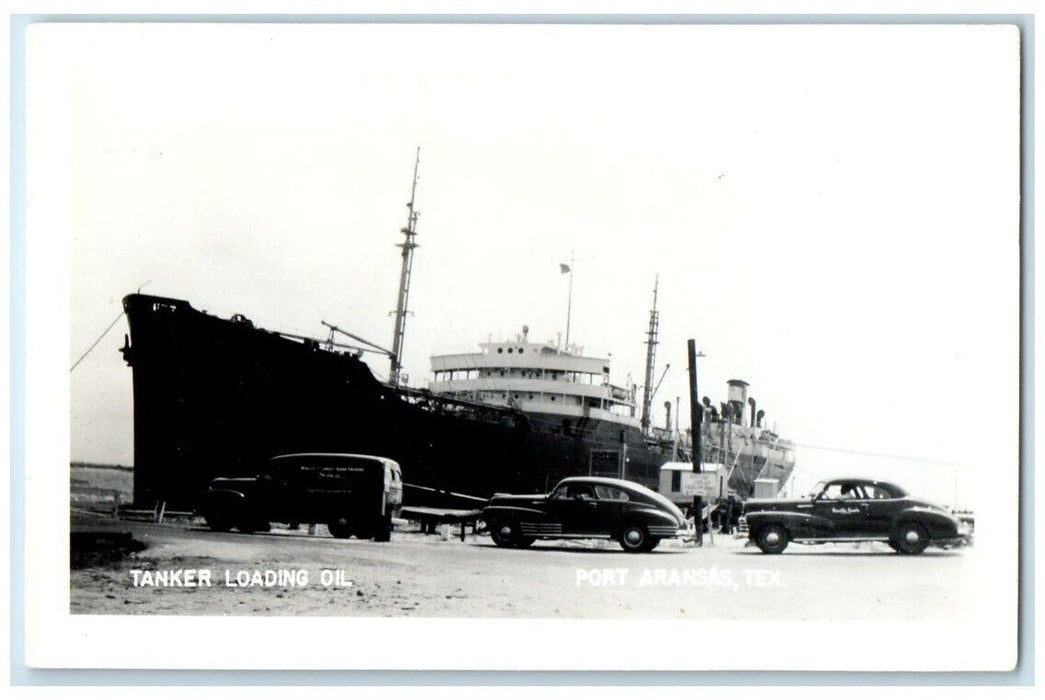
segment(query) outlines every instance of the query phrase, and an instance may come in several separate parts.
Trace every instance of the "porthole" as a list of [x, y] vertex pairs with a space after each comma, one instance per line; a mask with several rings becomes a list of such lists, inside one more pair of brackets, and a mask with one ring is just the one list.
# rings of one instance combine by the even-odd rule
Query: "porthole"
[[521, 354], [524, 352], [524, 348], [519, 348], [518, 352]]
[[503, 348], [498, 348], [497, 351], [499, 353], [503, 353]]
[[513, 349], [511, 348], [510, 349], [509, 347], [508, 352], [510, 355], [513, 351]]

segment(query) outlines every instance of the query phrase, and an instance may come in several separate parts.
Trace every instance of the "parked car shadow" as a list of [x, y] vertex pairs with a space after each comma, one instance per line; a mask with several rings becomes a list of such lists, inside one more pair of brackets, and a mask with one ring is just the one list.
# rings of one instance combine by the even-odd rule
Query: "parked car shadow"
[[737, 554], [744, 556], [766, 557], [768, 559], [775, 559], [781, 557], [869, 557], [873, 558], [890, 557], [909, 559], [916, 559], [926, 557], [947, 557], [960, 556], [960, 551], [956, 549], [929, 549], [917, 555], [904, 555], [888, 550], [869, 551], [865, 550], [850, 550], [846, 551], [832, 550], [799, 550], [790, 548], [785, 552], [775, 555], [765, 555], [758, 549], [753, 547], [737, 550]]
[[[616, 555], [628, 554], [618, 546], [611, 547], [577, 546], [560, 545], [538, 542], [528, 547], [511, 549], [500, 547], [491, 542], [479, 542], [472, 545], [477, 547], [495, 549], [502, 549], [508, 551], [522, 551], [547, 552]], [[666, 555], [682, 554], [692, 550], [688, 549], [658, 548], [650, 552], [639, 553], [634, 556]]]

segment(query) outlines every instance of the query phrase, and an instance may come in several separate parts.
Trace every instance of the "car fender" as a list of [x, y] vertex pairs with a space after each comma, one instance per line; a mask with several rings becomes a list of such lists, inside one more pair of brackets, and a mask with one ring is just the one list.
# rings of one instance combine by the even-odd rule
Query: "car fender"
[[246, 494], [241, 491], [232, 489], [209, 489], [203, 493], [197, 512], [202, 514], [215, 507], [230, 508], [242, 508], [247, 504], [249, 499]]
[[958, 537], [958, 529], [956, 520], [947, 514], [922, 506], [914, 506], [900, 511], [894, 519], [892, 524], [894, 530], [903, 522], [913, 521], [925, 527], [932, 539]]
[[632, 510], [623, 517], [638, 521], [644, 525], [671, 525], [677, 527], [683, 526], [671, 515], [651, 506], [652, 507], [642, 507]]
[[796, 511], [774, 510], [749, 512], [745, 516], [749, 532], [754, 536], [762, 526], [772, 523], [779, 524], [786, 528], [792, 538], [830, 536], [834, 531], [834, 524], [826, 518]]
[[216, 489], [211, 488], [204, 492], [204, 499], [220, 498], [247, 499], [247, 494], [242, 490], [226, 488]]

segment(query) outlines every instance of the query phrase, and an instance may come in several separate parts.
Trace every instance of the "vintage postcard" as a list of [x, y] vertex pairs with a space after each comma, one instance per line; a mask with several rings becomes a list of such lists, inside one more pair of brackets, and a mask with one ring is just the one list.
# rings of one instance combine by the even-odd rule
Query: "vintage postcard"
[[25, 35], [27, 665], [42, 668], [255, 668], [1005, 671], [1016, 665], [1020, 451], [1021, 32], [1015, 24], [350, 21], [32, 23]]

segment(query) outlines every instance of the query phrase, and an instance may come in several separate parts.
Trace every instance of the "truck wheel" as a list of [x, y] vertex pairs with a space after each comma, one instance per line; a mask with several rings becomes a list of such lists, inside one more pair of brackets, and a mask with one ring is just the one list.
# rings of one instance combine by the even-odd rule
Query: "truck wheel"
[[769, 524], [760, 529], [756, 536], [755, 540], [756, 544], [763, 553], [770, 554], [778, 554], [783, 552], [787, 547], [789, 540], [789, 536], [787, 530], [782, 526], [778, 524]]
[[249, 520], [245, 520], [237, 524], [237, 530], [244, 534], [252, 534], [258, 529], [257, 524]]
[[929, 543], [929, 537], [924, 527], [917, 523], [909, 522], [900, 524], [895, 538], [897, 549], [901, 554], [910, 555], [916, 555], [921, 553], [925, 550]]
[[342, 539], [346, 539], [350, 537], [352, 533], [351, 524], [346, 517], [339, 517], [341, 518], [336, 518], [327, 523], [328, 529], [331, 535], [336, 538]]
[[391, 540], [391, 535], [393, 527], [390, 519], [386, 518], [381, 521], [376, 528], [374, 539], [377, 542], [387, 542]]
[[229, 532], [232, 528], [232, 520], [226, 515], [219, 513], [209, 512], [204, 515], [205, 522], [209, 529], [215, 532]]

